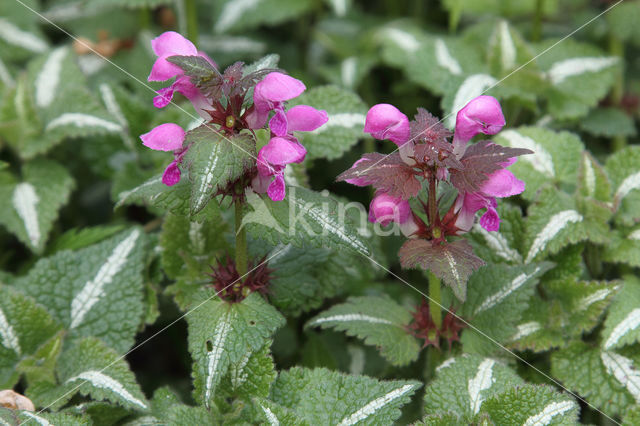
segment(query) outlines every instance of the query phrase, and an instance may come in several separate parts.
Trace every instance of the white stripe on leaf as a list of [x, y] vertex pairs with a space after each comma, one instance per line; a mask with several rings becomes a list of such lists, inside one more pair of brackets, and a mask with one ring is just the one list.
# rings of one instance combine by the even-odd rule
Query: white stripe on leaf
[[415, 385], [407, 384], [384, 395], [368, 403], [357, 411], [347, 417], [343, 418], [339, 424], [339, 426], [349, 426], [357, 424], [357, 423], [366, 419], [381, 409], [394, 400], [401, 397], [410, 391], [414, 389]]
[[217, 149], [214, 149], [211, 153], [209, 158], [205, 169], [206, 173], [202, 179], [198, 191], [198, 196], [195, 205], [200, 207], [204, 206], [206, 199], [210, 197], [210, 192], [207, 190], [212, 187], [211, 183], [212, 183], [215, 169], [216, 169], [219, 156], [219, 153]]
[[39, 223], [37, 207], [40, 200], [36, 193], [34, 186], [30, 183], [24, 182], [15, 186], [12, 198], [12, 202], [15, 210], [25, 226], [25, 230], [30, 241], [34, 247], [38, 247], [41, 239], [41, 233]]
[[350, 88], [354, 87], [357, 70], [357, 57], [348, 57], [341, 62], [341, 74], [342, 84], [346, 87]]
[[135, 229], [130, 235], [117, 245], [106, 261], [100, 268], [94, 278], [86, 283], [80, 292], [73, 299], [71, 305], [71, 317], [70, 328], [72, 329], [81, 324], [87, 314], [95, 304], [99, 302], [104, 293], [104, 289], [122, 269], [125, 265], [129, 255], [133, 249], [140, 234], [139, 230]]
[[66, 47], [59, 47], [51, 52], [37, 76], [35, 82], [35, 95], [36, 105], [41, 108], [48, 107], [54, 99], [60, 82], [63, 61], [67, 53]]
[[503, 70], [510, 70], [515, 66], [517, 53], [515, 45], [513, 40], [511, 34], [509, 27], [506, 21], [501, 21], [498, 26], [500, 44], [501, 62]]
[[475, 414], [479, 412], [481, 405], [484, 400], [482, 396], [482, 391], [489, 389], [495, 381], [492, 375], [493, 373], [493, 368], [495, 361], [491, 359], [484, 359], [480, 364], [475, 377], [469, 380], [468, 385], [468, 391], [470, 399], [470, 407], [473, 413]]
[[453, 129], [455, 126], [457, 113], [461, 109], [470, 101], [478, 96], [482, 95], [484, 91], [496, 83], [498, 81], [493, 77], [486, 74], [475, 74], [466, 78], [457, 91], [454, 98], [451, 112], [446, 119], [446, 127]]
[[526, 263], [530, 263], [540, 251], [544, 249], [547, 243], [553, 239], [556, 235], [570, 223], [580, 223], [584, 217], [574, 210], [566, 210], [555, 214], [551, 217], [548, 223], [536, 237], [527, 255]]
[[585, 186], [587, 190], [587, 194], [589, 197], [593, 197], [595, 193], [596, 185], [596, 179], [594, 169], [591, 161], [588, 155], [583, 154], [583, 168], [584, 172]]
[[226, 3], [222, 10], [214, 28], [217, 33], [222, 33], [234, 26], [242, 17], [244, 13], [256, 7], [261, 0], [235, 0]]
[[603, 288], [598, 290], [591, 294], [583, 297], [578, 303], [577, 309], [580, 311], [585, 310], [591, 305], [599, 301], [603, 300], [610, 294], [611, 290], [607, 288]]
[[532, 321], [524, 323], [517, 326], [517, 330], [515, 334], [511, 337], [510, 341], [517, 341], [538, 331], [541, 329], [541, 324], [536, 321]]
[[474, 224], [474, 230], [481, 234], [484, 238], [488, 246], [499, 256], [509, 261], [520, 263], [522, 262], [522, 257], [518, 251], [510, 247], [509, 243], [501, 233], [497, 232], [490, 232], [486, 230], [478, 224]]
[[636, 308], [629, 313], [623, 320], [614, 327], [610, 335], [604, 344], [604, 349], [610, 349], [615, 346], [616, 346], [620, 339], [628, 333], [634, 330], [640, 326], [640, 308]]
[[0, 58], [0, 80], [6, 85], [10, 87], [14, 86], [15, 82], [3, 61]]
[[274, 413], [267, 407], [262, 405], [260, 405], [268, 421], [270, 426], [277, 426], [281, 425], [278, 419]]
[[231, 323], [235, 316], [234, 311], [229, 311], [220, 318], [214, 331], [215, 337], [212, 343], [212, 350], [207, 355], [207, 366], [205, 386], [205, 405], [209, 408], [209, 402], [213, 394], [213, 390], [221, 377], [222, 373], [220, 370], [220, 363], [226, 341], [227, 336], [231, 328]]
[[520, 274], [513, 279], [510, 284], [502, 288], [497, 292], [486, 299], [475, 311], [475, 315], [483, 311], [490, 309], [500, 303], [510, 295], [524, 285], [533, 276], [541, 269], [538, 267], [529, 275], [522, 273]]
[[523, 161], [530, 163], [535, 170], [549, 177], [555, 177], [555, 174], [553, 160], [549, 152], [534, 140], [527, 136], [525, 136], [514, 130], [504, 130], [499, 134], [506, 139], [509, 146], [516, 148], [521, 148], [528, 149], [534, 152], [533, 154], [520, 157]]
[[441, 370], [446, 368], [450, 366], [455, 363], [456, 359], [455, 357], [451, 357], [453, 358], [449, 358], [446, 360], [434, 370], [437, 372], [440, 372]]
[[329, 322], [365, 322], [373, 324], [381, 324], [394, 325], [390, 320], [384, 319], [362, 314], [343, 314], [339, 315], [334, 315], [322, 318], [319, 318], [311, 322], [309, 325], [314, 326], [324, 323]]
[[25, 31], [16, 26], [5, 18], [0, 18], [0, 38], [4, 39], [7, 43], [38, 53], [41, 53], [47, 50], [47, 43], [32, 33]]
[[628, 239], [635, 240], [640, 240], [640, 229], [636, 229], [627, 236]]
[[451, 74], [456, 75], [462, 75], [462, 69], [459, 63], [451, 54], [447, 47], [445, 42], [441, 38], [437, 38], [435, 42], [435, 53], [436, 61], [438, 65], [448, 70]]
[[67, 380], [67, 384], [79, 380], [83, 380], [91, 383], [94, 387], [111, 391], [117, 395], [122, 399], [128, 402], [138, 406], [143, 409], [147, 409], [146, 404], [132, 395], [121, 383], [109, 376], [104, 374], [99, 371], [89, 370], [82, 373]]
[[332, 114], [328, 116], [328, 121], [322, 126], [308, 133], [314, 134], [318, 134], [323, 132], [327, 130], [332, 127], [342, 127], [347, 128], [360, 127], [364, 128], [365, 121], [366, 117], [364, 114], [356, 113], [338, 113], [336, 114]]
[[553, 402], [544, 407], [544, 409], [539, 413], [535, 415], [531, 416], [525, 421], [524, 426], [545, 426], [550, 424], [554, 417], [561, 415], [572, 409], [576, 407], [575, 403], [572, 401], [563, 401], [561, 402]]
[[313, 203], [305, 203], [296, 198], [292, 189], [291, 193], [290, 202], [292, 202], [302, 211], [313, 220], [322, 226], [323, 230], [322, 235], [326, 235], [325, 232], [336, 237], [347, 245], [359, 252], [362, 253], [368, 254], [369, 252], [366, 246], [357, 238], [346, 232], [344, 225], [339, 222], [336, 218], [328, 214], [328, 212], [313, 205]]
[[631, 360], [615, 352], [603, 351], [601, 354], [601, 359], [605, 367], [608, 374], [613, 375], [620, 384], [625, 387], [638, 403], [640, 403], [640, 372], [636, 369]]
[[0, 308], [0, 334], [2, 346], [13, 350], [17, 355], [21, 355], [21, 350], [18, 338], [14, 330], [4, 314], [4, 313]]
[[383, 31], [384, 36], [385, 36], [394, 42], [399, 47], [406, 52], [411, 53], [415, 52], [420, 46], [420, 44], [416, 37], [410, 33], [396, 28], [388, 28]]
[[43, 418], [37, 415], [25, 410], [21, 410], [20, 413], [26, 416], [35, 421], [41, 426], [55, 426], [50, 423], [50, 422]]
[[586, 73], [597, 72], [607, 68], [617, 63], [618, 58], [612, 57], [580, 57], [578, 58], [571, 58], [554, 63], [547, 74], [551, 82], [555, 85], [557, 85], [563, 82], [568, 78]]
[[65, 113], [52, 120], [46, 125], [45, 130], [48, 131], [62, 126], [71, 125], [78, 128], [102, 128], [110, 132], [118, 132], [122, 131], [122, 127], [119, 125], [110, 121], [92, 115], [81, 113]]
[[624, 198], [633, 190], [640, 189], [640, 172], [631, 175], [624, 179], [620, 186], [618, 188], [616, 192], [616, 200], [620, 201]]

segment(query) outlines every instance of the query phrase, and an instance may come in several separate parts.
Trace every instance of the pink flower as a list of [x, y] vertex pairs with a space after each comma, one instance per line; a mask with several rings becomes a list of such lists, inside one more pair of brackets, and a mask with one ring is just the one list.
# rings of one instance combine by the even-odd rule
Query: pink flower
[[419, 229], [415, 221], [409, 203], [401, 198], [393, 197], [385, 193], [378, 193], [372, 200], [369, 207], [369, 221], [373, 223], [380, 223], [383, 227], [393, 222], [397, 223], [400, 227], [401, 231], [407, 236], [411, 235]]
[[267, 195], [274, 201], [279, 201], [283, 200], [286, 194], [285, 188], [284, 173], [287, 164], [294, 163], [299, 163], [303, 161], [306, 155], [306, 150], [297, 140], [280, 137], [274, 137], [259, 151], [257, 161], [258, 177], [251, 183], [256, 192], [264, 192], [265, 185], [267, 188]]
[[368, 111], [365, 122], [364, 132], [369, 133], [375, 138], [381, 140], [387, 139], [395, 143], [400, 147], [408, 141], [410, 137], [410, 127], [408, 117], [391, 104], [376, 104]]
[[506, 123], [500, 104], [497, 99], [491, 96], [478, 96], [471, 101], [457, 113], [455, 131], [453, 142], [454, 152], [460, 158], [464, 152], [467, 142], [473, 138], [476, 134], [481, 133], [491, 135], [498, 133]]
[[294, 78], [278, 72], [271, 72], [255, 86], [254, 93], [254, 104], [253, 111], [247, 116], [246, 120], [250, 128], [255, 129], [264, 127], [270, 111], [276, 112], [269, 122], [269, 127], [273, 136], [267, 145], [260, 150], [257, 161], [258, 175], [252, 182], [252, 186], [256, 192], [266, 192], [272, 200], [277, 201], [283, 200], [286, 194], [284, 176], [284, 171], [287, 164], [302, 162], [306, 155], [306, 150], [292, 134], [297, 131], [313, 131], [329, 121], [327, 113], [306, 105], [298, 105], [285, 111], [285, 102], [298, 96], [306, 89], [302, 82]]
[[254, 91], [254, 111], [246, 118], [250, 128], [257, 129], [264, 127], [270, 111], [275, 111], [275, 114], [270, 121], [270, 127], [273, 133], [279, 136], [283, 136], [287, 134], [287, 118], [284, 111], [284, 102], [299, 96], [306, 88], [304, 84], [299, 80], [279, 72], [272, 72], [256, 85]]
[[174, 155], [174, 160], [168, 166], [163, 173], [162, 182], [168, 186], [172, 186], [178, 183], [181, 177], [181, 173], [178, 167], [186, 151], [183, 147], [183, 143], [185, 138], [185, 132], [179, 125], [172, 123], [166, 123], [156, 127], [149, 132], [140, 136], [144, 145], [152, 149], [162, 151], [173, 151]]
[[200, 115], [205, 118], [209, 118], [204, 111], [211, 108], [210, 104], [202, 94], [191, 82], [189, 77], [185, 76], [181, 68], [166, 59], [172, 56], [199, 56], [203, 57], [215, 67], [215, 63], [203, 52], [198, 51], [194, 44], [176, 32], [169, 31], [162, 34], [151, 41], [152, 47], [154, 52], [158, 57], [151, 70], [148, 81], [164, 81], [174, 77], [177, 77], [175, 82], [171, 86], [158, 90], [159, 95], [154, 98], [153, 103], [158, 108], [163, 108], [171, 102], [174, 92], [180, 93], [190, 100]]
[[[462, 193], [458, 196], [454, 209], [458, 214], [455, 225], [462, 232], [468, 232], [471, 228], [474, 222], [475, 214], [478, 210], [485, 208], [487, 209], [480, 220], [480, 225], [488, 231], [499, 231], [500, 219], [496, 210], [497, 204], [496, 197], [501, 198], [519, 194], [523, 192], [525, 188], [525, 183], [516, 178], [510, 171], [505, 168], [497, 171], [488, 176], [488, 180], [484, 183], [479, 191], [471, 193]], [[504, 168], [510, 165], [516, 160], [512, 158], [509, 162], [503, 163]]]

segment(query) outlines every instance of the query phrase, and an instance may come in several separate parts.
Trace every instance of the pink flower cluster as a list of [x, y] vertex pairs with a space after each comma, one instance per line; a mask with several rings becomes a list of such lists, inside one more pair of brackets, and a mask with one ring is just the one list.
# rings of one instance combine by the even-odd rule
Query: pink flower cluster
[[[519, 180], [506, 168], [517, 160], [513, 158], [501, 164], [502, 168], [490, 174], [479, 190], [474, 192], [460, 191], [453, 207], [454, 223], [457, 233], [469, 232], [474, 222], [476, 212], [486, 209], [480, 220], [480, 225], [488, 231], [498, 231], [500, 219], [496, 210], [497, 204], [496, 198], [506, 197], [518, 194], [524, 191], [525, 183]], [[464, 156], [469, 141], [478, 133], [491, 135], [500, 131], [504, 125], [505, 121], [499, 102], [491, 96], [479, 96], [471, 101], [458, 112], [453, 141], [453, 152], [459, 161]], [[390, 104], [379, 104], [372, 107], [367, 114], [364, 131], [371, 134], [375, 139], [387, 139], [393, 142], [399, 147], [400, 155], [407, 164], [415, 165], [413, 155], [414, 142], [410, 139], [411, 129], [408, 117]], [[392, 221], [398, 223], [406, 236], [412, 236], [419, 228], [419, 222], [412, 212], [407, 200], [378, 191], [370, 204], [369, 221], [385, 225]], [[370, 184], [366, 179], [347, 179], [347, 182], [360, 186]], [[438, 180], [444, 180], [448, 176], [445, 168], [438, 168]]]
[[[155, 107], [162, 108], [166, 106], [171, 102], [174, 92], [180, 93], [190, 100], [196, 110], [203, 118], [207, 118], [206, 110], [212, 108], [210, 103], [191, 82], [189, 77], [185, 76], [181, 68], [166, 59], [172, 56], [180, 55], [187, 56], [202, 56], [215, 66], [212, 60], [204, 52], [199, 52], [193, 43], [176, 32], [169, 31], [164, 33], [151, 41], [152, 49], [158, 57], [155, 62], [148, 77], [148, 81], [165, 81], [175, 77], [175, 82], [168, 87], [159, 90], [153, 101]], [[172, 151], [175, 159], [168, 165], [163, 174], [162, 181], [165, 185], [170, 186], [177, 184], [181, 177], [179, 166], [187, 149], [183, 147], [186, 132], [179, 125], [172, 123], [165, 123], [156, 127], [149, 132], [140, 136], [144, 145], [154, 150], [167, 151]]]
[[257, 162], [258, 174], [251, 185], [256, 192], [266, 192], [272, 200], [277, 201], [284, 199], [286, 193], [285, 189], [284, 172], [287, 164], [302, 162], [306, 155], [306, 150], [292, 133], [296, 131], [312, 131], [320, 127], [328, 121], [327, 112], [305, 105], [295, 106], [285, 111], [285, 102], [298, 96], [307, 88], [301, 81], [279, 72], [272, 72], [255, 86], [253, 111], [248, 115], [247, 121], [252, 129], [264, 128], [270, 113], [275, 112], [269, 122], [271, 138], [267, 145], [261, 148], [258, 154]]
[[[271, 134], [270, 142], [260, 149], [256, 162], [257, 174], [251, 185], [256, 192], [266, 192], [272, 200], [279, 201], [285, 197], [284, 171], [287, 164], [303, 162], [307, 152], [294, 135], [294, 132], [315, 130], [328, 121], [327, 113], [306, 105], [300, 105], [285, 110], [286, 102], [300, 95], [307, 88], [301, 81], [279, 72], [271, 72], [255, 85], [253, 99], [253, 106], [247, 109], [240, 121], [235, 116], [233, 121], [246, 123], [247, 128], [254, 130], [262, 128], [266, 125], [270, 114], [274, 112], [268, 124]], [[159, 108], [163, 108], [171, 102], [174, 92], [180, 93], [190, 100], [198, 113], [209, 123], [214, 116], [221, 115], [224, 120], [227, 113], [222, 107], [219, 99], [207, 99], [193, 83], [180, 67], [168, 61], [170, 56], [201, 56], [215, 67], [215, 63], [205, 54], [199, 51], [189, 40], [174, 32], [166, 32], [152, 40], [152, 48], [158, 57], [151, 70], [148, 81], [164, 81], [176, 77], [175, 83], [158, 91], [158, 95], [154, 99], [154, 105]], [[182, 161], [188, 147], [183, 147], [186, 132], [175, 123], [165, 123], [140, 136], [144, 145], [154, 150], [173, 151], [174, 159], [165, 170], [162, 180], [165, 185], [172, 186], [179, 182], [181, 177], [179, 166]], [[226, 102], [242, 105], [243, 97]]]

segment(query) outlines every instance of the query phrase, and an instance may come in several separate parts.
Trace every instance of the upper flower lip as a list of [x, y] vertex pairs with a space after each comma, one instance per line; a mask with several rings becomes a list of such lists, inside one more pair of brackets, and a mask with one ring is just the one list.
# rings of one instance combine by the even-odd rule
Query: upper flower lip
[[383, 103], [372, 106], [367, 114], [364, 128], [364, 132], [369, 133], [375, 138], [381, 140], [387, 139], [395, 143], [399, 146], [407, 142], [410, 137], [410, 125], [407, 116], [400, 111], [393, 105]]
[[270, 103], [283, 102], [292, 99], [300, 95], [306, 90], [306, 86], [299, 80], [279, 72], [271, 72], [261, 81], [256, 86], [254, 92], [254, 100], [256, 107], [261, 110], [274, 108]]
[[185, 137], [185, 131], [179, 125], [172, 123], [165, 123], [156, 127], [149, 132], [142, 135], [140, 137], [144, 145], [154, 150], [167, 151], [174, 151], [182, 147]]

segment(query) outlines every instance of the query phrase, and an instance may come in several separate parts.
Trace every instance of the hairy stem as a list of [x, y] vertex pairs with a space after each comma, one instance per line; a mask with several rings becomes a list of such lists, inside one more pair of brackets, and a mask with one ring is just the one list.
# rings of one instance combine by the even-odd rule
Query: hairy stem
[[241, 277], [247, 273], [248, 269], [247, 240], [246, 242], [246, 231], [242, 224], [243, 214], [242, 210], [243, 204], [237, 201], [234, 203], [235, 209], [235, 232], [236, 230], [235, 253], [236, 269]]
[[437, 328], [440, 329], [442, 325], [441, 295], [441, 282], [439, 278], [435, 276], [432, 272], [429, 272], [429, 309], [433, 320]]
[[191, 41], [196, 45], [198, 44], [198, 18], [196, 0], [184, 0], [184, 4], [186, 17], [187, 30], [187, 38]]

